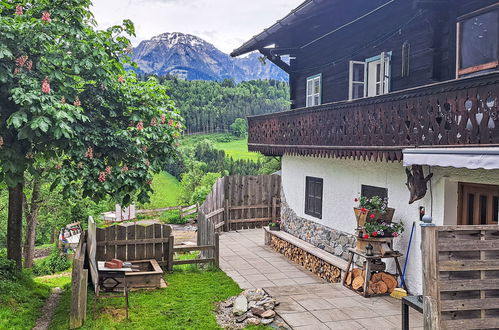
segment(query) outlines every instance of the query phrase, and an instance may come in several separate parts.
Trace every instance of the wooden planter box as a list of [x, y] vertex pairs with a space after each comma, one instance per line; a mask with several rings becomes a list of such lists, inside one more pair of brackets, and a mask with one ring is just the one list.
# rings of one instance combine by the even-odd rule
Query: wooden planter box
[[[370, 215], [374, 212], [370, 212], [362, 213], [360, 208], [354, 208], [354, 212], [357, 220], [357, 226], [360, 227], [364, 227], [365, 223], [370, 220]], [[385, 214], [382, 215], [377, 221], [381, 222], [382, 221], [387, 223], [391, 223], [394, 215], [395, 209], [391, 208], [387, 208]]]
[[163, 275], [163, 271], [155, 259], [149, 260], [131, 261], [132, 265], [139, 267], [140, 271], [136, 272], [126, 272], [127, 281], [128, 288], [159, 288], [164, 286]]
[[391, 249], [393, 238], [368, 238], [366, 239], [362, 238], [357, 238], [356, 249], [358, 251], [364, 253], [366, 252], [366, 246], [370, 243], [373, 247], [373, 251], [374, 255], [385, 255], [386, 247], [387, 246], [383, 247], [383, 244], [387, 244], [391, 251]]

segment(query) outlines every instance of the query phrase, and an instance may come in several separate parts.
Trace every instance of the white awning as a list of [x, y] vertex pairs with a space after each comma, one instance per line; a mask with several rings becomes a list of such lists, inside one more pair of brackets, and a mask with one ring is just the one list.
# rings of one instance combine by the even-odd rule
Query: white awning
[[412, 148], [403, 150], [403, 162], [404, 166], [419, 165], [423, 165], [460, 168], [477, 169], [481, 168], [486, 169], [499, 169], [499, 147], [492, 147], [488, 148], [482, 147], [477, 147], [473, 148]]

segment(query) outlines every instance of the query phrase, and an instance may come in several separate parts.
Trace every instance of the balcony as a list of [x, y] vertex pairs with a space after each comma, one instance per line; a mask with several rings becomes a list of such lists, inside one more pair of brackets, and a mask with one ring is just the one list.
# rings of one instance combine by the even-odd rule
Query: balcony
[[499, 96], [499, 73], [495, 73], [469, 78], [448, 81], [396, 92], [380, 96], [352, 101], [346, 101], [258, 116], [249, 117], [249, 150], [259, 152], [269, 156], [280, 156], [286, 154], [330, 157], [400, 161], [402, 157], [402, 148], [433, 147], [479, 146], [486, 147], [499, 146], [499, 117], [497, 104]]

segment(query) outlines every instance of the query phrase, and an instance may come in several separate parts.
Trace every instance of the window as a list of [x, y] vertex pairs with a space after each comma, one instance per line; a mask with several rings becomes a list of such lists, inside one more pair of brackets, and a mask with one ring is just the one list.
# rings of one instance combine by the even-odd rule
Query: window
[[349, 99], [351, 100], [360, 98], [364, 98], [365, 88], [365, 62], [350, 61], [350, 70]]
[[477, 12], [466, 15], [460, 18], [457, 26], [458, 32], [458, 48], [457, 46], [458, 66], [457, 71], [458, 76], [467, 75], [482, 71], [497, 69], [498, 63], [499, 13], [498, 5], [493, 5], [494, 9], [486, 11], [482, 10]]
[[322, 219], [322, 207], [323, 185], [323, 179], [319, 178], [309, 177], [307, 175], [306, 180], [305, 203], [305, 213], [312, 216], [317, 218]]
[[350, 61], [349, 90], [349, 99], [351, 100], [366, 97], [377, 96], [390, 92], [391, 59], [391, 52], [384, 52], [379, 55], [365, 60], [364, 62], [356, 61]]
[[307, 96], [306, 101], [306, 105], [307, 107], [319, 105], [321, 104], [321, 74], [320, 74], [310, 77], [307, 78], [306, 95]]
[[362, 185], [361, 188], [361, 196], [368, 197], [366, 198], [371, 198], [375, 196], [379, 196], [383, 199], [388, 199], [388, 189], [374, 186], [366, 185]]

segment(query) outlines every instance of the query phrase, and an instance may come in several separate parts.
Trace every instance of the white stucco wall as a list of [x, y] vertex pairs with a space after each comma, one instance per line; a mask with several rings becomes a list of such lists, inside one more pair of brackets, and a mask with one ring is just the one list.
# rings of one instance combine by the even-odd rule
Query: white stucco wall
[[[405, 184], [406, 180], [405, 169], [401, 163], [394, 163], [354, 160], [332, 159], [291, 156], [284, 156], [282, 160], [282, 177], [283, 193], [289, 206], [301, 217], [318, 223], [328, 227], [349, 233], [355, 234], [356, 221], [353, 211], [354, 199], [360, 195], [361, 185], [369, 185], [388, 188], [389, 207], [395, 208], [394, 221], [402, 221], [405, 225], [406, 232], [394, 241], [395, 248], [406, 254], [412, 223], [417, 222], [411, 246], [406, 274], [406, 281], [411, 293], [419, 295], [422, 291], [422, 283], [419, 214], [419, 207], [424, 206], [428, 215], [432, 211], [435, 225], [446, 225], [457, 224], [458, 182], [469, 182], [489, 184], [499, 184], [499, 170], [474, 170], [434, 167], [430, 169], [434, 174], [432, 182], [433, 208], [431, 204], [430, 189], [424, 198], [409, 205], [409, 192]], [[324, 178], [323, 197], [323, 218], [319, 219], [305, 214], [305, 176]], [[394, 271], [392, 264], [386, 263], [390, 271]], [[426, 175], [429, 170], [425, 165], [424, 171]], [[404, 257], [401, 261], [403, 268]]]

